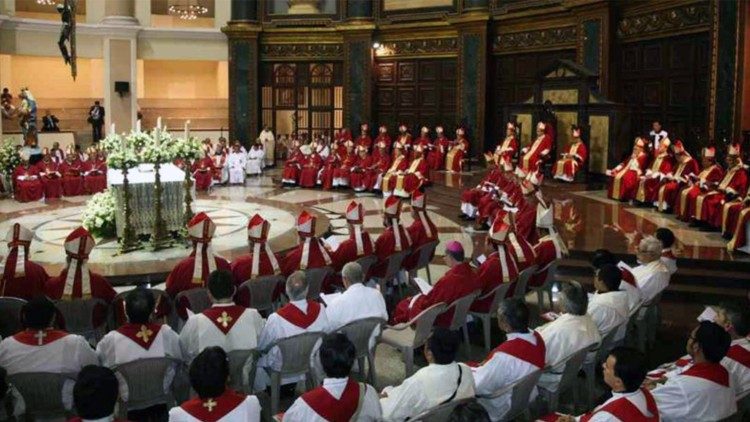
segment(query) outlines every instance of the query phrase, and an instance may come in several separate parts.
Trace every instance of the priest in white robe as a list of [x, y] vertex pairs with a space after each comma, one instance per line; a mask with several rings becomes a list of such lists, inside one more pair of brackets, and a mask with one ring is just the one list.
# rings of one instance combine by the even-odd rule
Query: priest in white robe
[[[53, 303], [42, 295], [26, 303], [22, 309], [24, 330], [0, 342], [0, 366], [6, 369], [8, 375], [36, 372], [46, 372], [62, 374], [77, 374], [85, 365], [99, 365], [96, 353], [82, 336], [72, 334], [53, 328], [56, 311]], [[73, 379], [65, 381], [62, 391], [62, 400], [67, 410], [71, 409], [73, 402], [73, 388], [75, 383]]]
[[590, 297], [587, 311], [596, 325], [602, 337], [605, 336], [613, 330], [619, 330], [615, 336], [614, 341], [622, 340], [626, 334], [627, 324], [629, 314], [628, 303], [628, 293], [619, 289], [621, 282], [621, 272], [619, 268], [611, 264], [606, 264], [595, 272], [594, 285], [597, 292]]
[[[258, 349], [265, 353], [258, 361], [255, 385], [256, 390], [264, 389], [271, 381], [266, 369], [276, 371], [280, 370], [283, 363], [281, 353], [273, 344], [279, 340], [305, 332], [312, 332], [327, 333], [330, 328], [325, 308], [317, 302], [307, 299], [308, 287], [304, 271], [296, 271], [287, 278], [286, 285], [286, 292], [290, 302], [269, 316], [259, 340]], [[294, 383], [304, 379], [304, 376], [282, 378], [282, 384]], [[310, 357], [311, 367], [314, 367], [319, 341]]]
[[190, 316], [180, 334], [179, 341], [186, 362], [191, 362], [205, 347], [218, 346], [228, 353], [235, 350], [249, 350], [257, 348], [260, 334], [263, 329], [265, 322], [257, 310], [235, 305], [232, 299], [235, 293], [235, 288], [231, 272], [224, 270], [216, 270], [209, 276], [207, 285], [212, 306], [201, 313]]
[[423, 412], [442, 404], [475, 396], [474, 380], [471, 369], [462, 363], [457, 363], [455, 359], [459, 344], [458, 334], [445, 328], [435, 327], [424, 349], [424, 354], [429, 366], [422, 368], [398, 386], [385, 388], [381, 394], [381, 403], [384, 419], [390, 421], [403, 421], [409, 418], [413, 418]]
[[601, 342], [601, 336], [598, 329], [591, 316], [587, 314], [588, 299], [587, 294], [577, 282], [562, 282], [561, 286], [560, 299], [557, 303], [563, 313], [553, 321], [537, 329], [544, 341], [546, 349], [546, 365], [552, 368], [548, 372], [544, 373], [540, 379], [538, 386], [549, 391], [556, 391], [564, 368], [566, 359], [581, 350], [589, 348]]
[[[361, 266], [355, 262], [348, 262], [342, 269], [342, 280], [346, 290], [339, 295], [333, 296], [325, 311], [329, 321], [330, 330], [334, 331], [354, 321], [366, 318], [381, 318], [385, 324], [389, 318], [384, 298], [380, 290], [363, 285], [364, 277]], [[374, 347], [377, 336], [380, 332], [379, 326], [374, 330], [370, 339], [370, 348]]]
[[[498, 327], [507, 334], [507, 340], [493, 350], [480, 366], [472, 368], [479, 403], [485, 408], [493, 421], [502, 420], [511, 405], [512, 390], [496, 398], [486, 398], [515, 383], [527, 375], [544, 368], [546, 351], [544, 342], [540, 334], [528, 328], [529, 310], [524, 301], [519, 299], [505, 299], [498, 308]], [[528, 401], [533, 402], [538, 393], [534, 387]]]
[[245, 176], [245, 168], [247, 164], [247, 155], [241, 151], [239, 143], [235, 143], [232, 150], [227, 157], [227, 166], [229, 174], [229, 184], [244, 184]]
[[259, 143], [255, 143], [247, 153], [246, 168], [246, 175], [260, 175], [264, 166], [264, 161], [265, 153], [264, 151]]
[[653, 389], [652, 392], [660, 412], [661, 420], [665, 422], [688, 422], [719, 421], [735, 414], [737, 410], [735, 393], [732, 384], [732, 379], [726, 368], [720, 363], [729, 350], [731, 341], [730, 335], [718, 324], [704, 320], [691, 333], [687, 343], [687, 350], [693, 361], [692, 365], [681, 373], [667, 379], [666, 383], [653, 388], [655, 384], [649, 384]]
[[750, 311], [740, 303], [726, 302], [714, 307], [717, 314], [715, 320], [716, 323], [721, 326], [729, 333], [732, 340], [731, 345], [727, 354], [721, 361], [722, 365], [730, 372], [735, 390], [738, 400], [744, 398], [750, 391], [750, 338]]
[[283, 420], [293, 422], [301, 421], [310, 422], [345, 421], [380, 421], [382, 414], [378, 394], [373, 386], [358, 382], [350, 377], [351, 369], [355, 359], [355, 347], [345, 335], [340, 333], [328, 334], [323, 340], [320, 349], [320, 360], [326, 376], [321, 386], [305, 393], [295, 401], [292, 405], [284, 414]]
[[[154, 312], [155, 306], [155, 300], [153, 295], [149, 290], [137, 288], [128, 294], [125, 301], [125, 306], [128, 322], [117, 329], [108, 333], [97, 345], [96, 351], [102, 365], [111, 368], [140, 359], [151, 358], [172, 358], [178, 361], [182, 361], [182, 354], [180, 348], [178, 335], [166, 324], [151, 323], [150, 318]], [[169, 392], [178, 367], [176, 362], [166, 373], [163, 382], [165, 394]], [[119, 373], [115, 373], [118, 379], [120, 388], [120, 400], [128, 402], [129, 393], [126, 381]]]
[[264, 126], [260, 134], [259, 135], [258, 140], [262, 145], [262, 149], [264, 153], [264, 167], [275, 166], [275, 143], [276, 143], [274, 134], [269, 126]]
[[668, 286], [670, 278], [670, 274], [668, 269], [661, 260], [662, 243], [653, 236], [647, 236], [638, 244], [636, 256], [641, 264], [637, 267], [633, 268], [633, 275], [641, 293], [641, 296], [644, 303], [649, 303], [654, 299]]

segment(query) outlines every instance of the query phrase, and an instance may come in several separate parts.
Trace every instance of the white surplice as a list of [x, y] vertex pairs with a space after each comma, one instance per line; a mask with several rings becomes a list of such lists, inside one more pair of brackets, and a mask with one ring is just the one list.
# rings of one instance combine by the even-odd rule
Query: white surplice
[[[97, 345], [96, 353], [102, 365], [110, 368], [144, 358], [156, 358], [169, 357], [178, 360], [182, 360], [182, 354], [179, 343], [179, 336], [165, 323], [157, 333], [153, 333], [155, 337], [149, 348], [146, 349], [118, 331], [109, 331]], [[177, 369], [175, 365], [168, 369], [163, 381], [165, 393], [169, 391]], [[124, 401], [128, 400], [129, 393], [126, 381], [122, 378], [120, 374], [116, 373], [120, 387], [120, 398]]]
[[[257, 397], [251, 395], [246, 397], [242, 403], [225, 415], [217, 420], [217, 422], [260, 422], [261, 407]], [[196, 418], [178, 406], [173, 408], [169, 412], [169, 422], [202, 422], [200, 419]]]
[[245, 175], [245, 168], [247, 159], [245, 154], [241, 152], [231, 152], [228, 156], [226, 161], [229, 173], [229, 184], [240, 184], [244, 183]]
[[[259, 340], [258, 349], [265, 350], [278, 340], [306, 332], [330, 332], [330, 325], [327, 316], [326, 309], [321, 305], [320, 311], [315, 321], [310, 324], [307, 328], [302, 328], [288, 321], [276, 313], [270, 315], [262, 332]], [[268, 368], [275, 370], [280, 370], [282, 363], [282, 358], [280, 350], [274, 347], [259, 359], [255, 385], [256, 390], [265, 389], [265, 386], [271, 381], [267, 373], [259, 369]], [[306, 299], [299, 301], [293, 301], [289, 304], [300, 309], [303, 313], [307, 313], [308, 304]], [[302, 380], [305, 376], [298, 376], [296, 377], [286, 377], [282, 379], [282, 384], [286, 384]], [[314, 367], [317, 356], [317, 350], [321, 342], [318, 341], [310, 358], [311, 363], [311, 367]]]
[[[367, 385], [365, 391], [365, 396], [357, 417], [354, 421], [369, 422], [379, 421], [382, 413], [378, 394], [374, 387]], [[324, 422], [328, 421], [317, 413], [301, 398], [297, 398], [290, 408], [284, 414], [283, 421], [287, 422]], [[327, 378], [323, 380], [322, 387], [335, 399], [340, 400], [349, 379], [347, 378]]]
[[541, 335], [546, 345], [546, 366], [552, 367], [550, 371], [543, 374], [537, 385], [549, 391], [556, 391], [565, 365], [564, 361], [576, 352], [601, 342], [601, 336], [597, 327], [590, 315], [576, 315], [565, 313], [555, 320], [536, 329]]
[[415, 374], [404, 380], [401, 385], [394, 387], [386, 387], [382, 392], [388, 395], [380, 400], [383, 412], [383, 418], [388, 421], [402, 421], [407, 418], [411, 418], [427, 410], [446, 402], [453, 396], [452, 401], [475, 397], [474, 381], [471, 368], [463, 364], [454, 362], [447, 365], [431, 364], [418, 370]]
[[[657, 404], [662, 422], [691, 422], [718, 421], [733, 415], [737, 410], [734, 390], [731, 384], [731, 376], [728, 375], [729, 385], [724, 385], [702, 377], [689, 375], [689, 369], [678, 375], [668, 378], [666, 383], [655, 388], [652, 392]], [[690, 370], [694, 369], [700, 364], [695, 364]], [[722, 366], [718, 365], [721, 369], [725, 370]]]
[[647, 407], [646, 397], [642, 391], [639, 389], [633, 392], [625, 393], [612, 392], [612, 397], [601, 405], [596, 407], [591, 413], [594, 413], [588, 421], [589, 422], [629, 422], [631, 421], [621, 419], [611, 413], [604, 411], [597, 411], [600, 409], [618, 400], [627, 400], [644, 415], [651, 417], [652, 416]]
[[[330, 326], [330, 331], [335, 331], [353, 321], [366, 318], [375, 317], [379, 317], [386, 321], [388, 320], [388, 315], [386, 305], [383, 296], [379, 290], [368, 287], [360, 283], [353, 284], [339, 296], [332, 300], [326, 309], [326, 313]], [[376, 338], [380, 331], [380, 327], [376, 327], [370, 339], [370, 348], [374, 347]]]
[[[499, 352], [493, 354], [491, 358], [482, 365], [472, 369], [477, 395], [490, 395], [512, 384], [527, 375], [542, 368], [538, 367], [527, 361], [506, 353]], [[494, 399], [479, 399], [479, 403], [486, 409], [492, 421], [502, 420], [503, 417], [510, 408], [512, 392], [507, 393]], [[508, 333], [506, 342], [518, 339], [536, 346], [538, 341], [531, 330], [527, 333]], [[528, 400], [533, 403], [538, 393], [535, 386]]]
[[[75, 375], [85, 366], [99, 364], [96, 353], [82, 336], [69, 334], [63, 337], [40, 346], [21, 343], [13, 337], [9, 337], [0, 342], [0, 366], [6, 369], [8, 375], [33, 372], [46, 372]], [[73, 394], [74, 380], [69, 380], [64, 383], [62, 394], [62, 400], [67, 409], [71, 409], [73, 404]]]
[[[208, 347], [219, 346], [227, 353], [236, 350], [248, 350], [257, 348], [260, 334], [263, 329], [265, 322], [256, 309], [246, 309], [234, 324], [226, 335], [203, 313], [191, 315], [180, 333], [179, 340], [183, 355], [186, 362], [190, 362], [203, 350]], [[234, 303], [216, 303], [211, 307], [216, 308], [234, 306]]]
[[623, 291], [615, 291], [601, 294], [597, 293], [590, 297], [587, 311], [596, 325], [602, 337], [614, 329], [618, 329], [618, 332], [613, 340], [618, 341], [625, 337], [626, 327], [629, 314], [628, 301], [628, 293]]
[[720, 362], [729, 372], [732, 377], [736, 395], [739, 399], [745, 397], [750, 391], [750, 339], [744, 338], [740, 338], [732, 341], [729, 352], [726, 357]]
[[641, 296], [644, 303], [648, 303], [660, 293], [668, 286], [670, 278], [669, 270], [660, 259], [658, 259], [649, 263], [635, 267], [632, 272], [638, 286], [641, 292]]
[[623, 280], [620, 284], [619, 290], [627, 294], [628, 314], [630, 316], [637, 312], [641, 305], [643, 301], [641, 296], [641, 292], [637, 285], [633, 285]]
[[263, 146], [263, 150], [265, 158], [265, 166], [274, 165], [275, 149], [275, 137], [272, 131], [268, 130], [262, 130], [258, 138]]
[[262, 169], [264, 166], [264, 157], [265, 155], [263, 149], [251, 149], [247, 154], [247, 158], [245, 170], [248, 175], [258, 175], [262, 173]]

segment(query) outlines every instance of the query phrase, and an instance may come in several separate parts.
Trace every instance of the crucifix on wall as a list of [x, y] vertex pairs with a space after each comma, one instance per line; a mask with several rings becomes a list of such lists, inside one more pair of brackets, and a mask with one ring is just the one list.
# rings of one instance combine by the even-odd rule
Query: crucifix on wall
[[57, 10], [61, 17], [62, 25], [58, 45], [66, 65], [70, 65], [71, 69], [71, 75], [75, 81], [77, 74], [77, 66], [76, 61], [77, 57], [76, 48], [76, 10], [77, 0], [64, 0], [64, 3], [56, 5]]

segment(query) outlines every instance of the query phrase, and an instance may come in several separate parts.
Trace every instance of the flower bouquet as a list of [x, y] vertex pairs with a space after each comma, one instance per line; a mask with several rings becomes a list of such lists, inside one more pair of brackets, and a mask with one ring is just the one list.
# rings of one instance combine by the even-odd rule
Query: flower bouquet
[[114, 194], [108, 190], [104, 191], [96, 194], [87, 201], [86, 208], [83, 212], [82, 217], [82, 225], [95, 237], [99, 239], [116, 237], [115, 211], [117, 207]]

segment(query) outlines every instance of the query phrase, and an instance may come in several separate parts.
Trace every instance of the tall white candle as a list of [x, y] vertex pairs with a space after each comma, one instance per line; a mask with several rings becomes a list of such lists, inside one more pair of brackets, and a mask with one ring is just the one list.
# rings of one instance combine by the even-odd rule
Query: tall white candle
[[161, 129], [162, 126], [161, 125], [162, 120], [160, 115], [157, 119], [157, 128], [160, 129]]
[[189, 139], [189, 128], [190, 120], [188, 120], [185, 122], [184, 129], [184, 139], [187, 140]]
[[115, 131], [115, 124], [113, 121], [110, 126], [110, 130], [109, 134], [113, 134], [117, 133]]
[[136, 132], [140, 133], [141, 131], [141, 121], [139, 118], [136, 123]]

